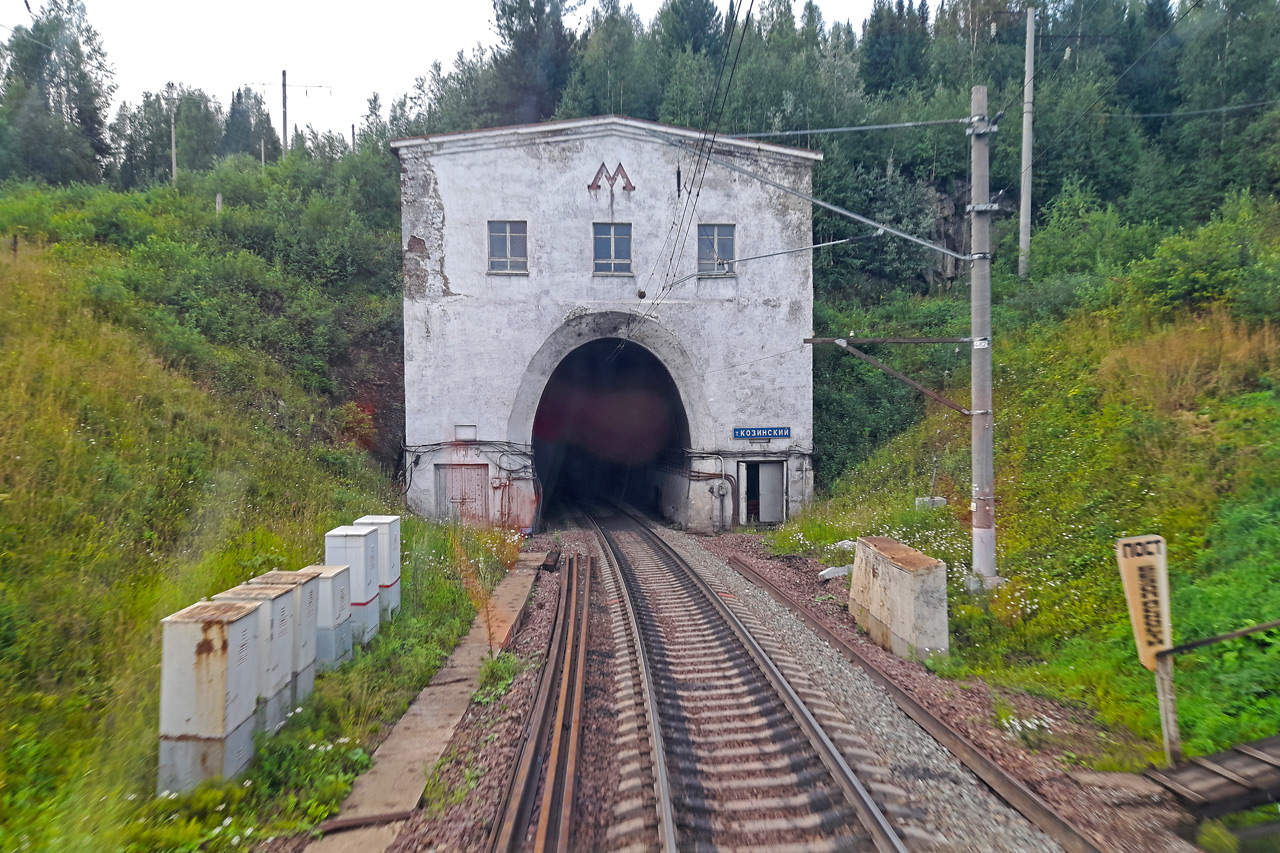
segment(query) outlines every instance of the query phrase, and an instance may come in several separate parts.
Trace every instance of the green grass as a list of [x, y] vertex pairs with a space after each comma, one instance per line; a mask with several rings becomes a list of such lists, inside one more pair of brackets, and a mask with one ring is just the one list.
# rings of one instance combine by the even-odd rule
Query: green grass
[[491, 654], [485, 658], [480, 667], [478, 688], [472, 697], [472, 701], [485, 705], [490, 704], [503, 696], [512, 684], [516, 676], [526, 668], [526, 663], [510, 652], [500, 652], [496, 655]]
[[[1008, 583], [987, 597], [970, 597], [962, 584], [970, 563], [968, 424], [949, 413], [932, 409], [917, 427], [885, 443], [864, 463], [841, 475], [829, 497], [769, 537], [776, 552], [814, 554], [835, 565], [851, 557], [834, 543], [861, 535], [888, 535], [948, 562], [953, 657], [940, 670], [957, 675], [977, 673], [997, 685], [1020, 688], [1090, 706], [1105, 723], [1134, 732], [1157, 749], [1159, 725], [1152, 675], [1138, 665], [1114, 554], [1117, 537], [1157, 532], [1168, 539], [1175, 643], [1216, 634], [1280, 617], [1280, 371], [1280, 343], [1270, 325], [1253, 317], [1280, 259], [1280, 222], [1270, 201], [1248, 207], [1241, 213], [1159, 244], [1152, 262], [1138, 260], [1062, 320], [1005, 329], [995, 354], [998, 564]], [[1280, 632], [1269, 632], [1179, 656], [1175, 674], [1184, 742], [1193, 755], [1280, 731]], [[1211, 280], [1197, 290], [1195, 272], [1177, 267], [1204, 255], [1217, 259]], [[928, 493], [930, 481], [950, 506], [935, 512], [915, 512], [913, 498]]]
[[368, 756], [362, 751], [378, 728], [400, 714], [469, 625], [473, 613], [459, 566], [479, 566], [490, 580], [510, 556], [512, 541], [500, 532], [469, 535], [405, 519], [404, 614], [342, 672], [320, 677], [314, 698], [280, 735], [263, 745], [246, 787], [222, 786], [171, 801], [152, 801], [156, 768], [161, 617], [273, 567], [291, 569], [323, 561], [323, 531], [365, 513], [399, 511], [391, 487], [357, 446], [336, 442], [309, 426], [326, 420], [328, 408], [253, 354], [216, 351], [218, 363], [245, 365], [243, 392], [229, 395], [165, 358], [145, 331], [122, 326], [105, 316], [91, 290], [100, 259], [96, 250], [46, 251], [23, 247], [17, 261], [0, 261], [0, 486], [0, 849], [100, 850], [105, 849], [232, 849], [231, 838], [309, 825], [330, 812]]

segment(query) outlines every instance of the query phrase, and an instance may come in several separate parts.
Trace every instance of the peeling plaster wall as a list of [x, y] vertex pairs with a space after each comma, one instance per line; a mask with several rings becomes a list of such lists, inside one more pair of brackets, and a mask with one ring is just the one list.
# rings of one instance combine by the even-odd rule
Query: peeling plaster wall
[[[692, 221], [681, 231], [675, 227], [698, 179], [694, 153], [667, 143], [659, 126], [617, 119], [597, 119], [397, 142], [402, 168], [406, 421], [406, 444], [411, 447], [451, 442], [458, 424], [475, 425], [478, 440], [528, 444], [537, 405], [552, 370], [575, 347], [599, 337], [623, 336], [648, 348], [667, 366], [679, 390], [689, 423], [691, 450], [723, 455], [732, 474], [734, 456], [788, 458], [787, 510], [794, 513], [812, 495], [812, 352], [801, 340], [811, 334], [813, 285], [808, 251], [742, 263], [733, 279], [692, 278], [664, 292], [664, 284], [696, 271], [696, 224], [734, 224], [737, 258], [811, 245], [810, 204], [713, 163], [706, 167]], [[694, 529], [707, 529], [733, 517], [732, 498], [710, 494], [706, 480], [676, 488], [670, 474], [661, 474], [662, 492], [674, 519]], [[747, 150], [722, 142], [715, 153], [804, 193], [810, 192], [812, 159], [776, 151]], [[487, 225], [492, 219], [528, 222], [528, 274], [488, 273]], [[598, 222], [631, 222], [633, 275], [593, 275], [592, 224]], [[408, 494], [411, 508], [428, 516], [437, 511], [431, 456], [422, 458]], [[759, 444], [733, 440], [733, 427], [790, 426], [792, 437]], [[602, 165], [611, 173], [621, 164], [634, 189], [625, 190], [623, 177], [588, 190]], [[691, 462], [696, 470], [720, 471], [716, 459], [699, 458]], [[504, 471], [494, 460], [490, 473], [498, 484]]]

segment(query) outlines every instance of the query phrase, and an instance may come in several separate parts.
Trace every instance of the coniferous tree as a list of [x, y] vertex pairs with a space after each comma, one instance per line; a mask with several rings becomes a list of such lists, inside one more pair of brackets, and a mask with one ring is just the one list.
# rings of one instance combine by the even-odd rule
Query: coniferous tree
[[221, 152], [224, 156], [239, 153], [244, 153], [263, 158], [268, 162], [276, 161], [280, 155], [280, 139], [272, 125], [269, 113], [261, 96], [248, 87], [236, 90], [229, 104], [223, 129]]
[[99, 180], [112, 154], [108, 136], [107, 108], [114, 87], [103, 47], [95, 30], [89, 25], [83, 3], [78, 0], [50, 0], [30, 26], [14, 29], [5, 49], [6, 57], [0, 105], [5, 115], [7, 159], [11, 174], [38, 177], [58, 183]]
[[725, 25], [712, 0], [666, 0], [661, 7], [654, 22], [653, 31], [664, 54], [672, 58], [687, 49], [696, 54], [719, 56]]
[[494, 0], [495, 24], [504, 46], [495, 59], [496, 83], [491, 93], [496, 111], [506, 123], [529, 123], [544, 120], [552, 116], [568, 79], [576, 40], [574, 34], [563, 23], [564, 0]]
[[631, 9], [623, 11], [618, 0], [604, 0], [592, 13], [585, 33], [579, 41], [580, 49], [556, 115], [563, 118], [610, 114], [620, 114], [649, 119], [657, 118], [662, 81], [659, 69], [663, 66], [655, 54], [660, 48], [655, 37], [646, 33], [640, 20]]

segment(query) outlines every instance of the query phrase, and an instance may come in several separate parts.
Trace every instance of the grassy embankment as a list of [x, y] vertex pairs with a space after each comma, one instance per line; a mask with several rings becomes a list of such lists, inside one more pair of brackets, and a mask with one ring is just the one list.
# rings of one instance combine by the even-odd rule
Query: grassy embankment
[[141, 274], [115, 247], [70, 241], [46, 250], [25, 246], [0, 264], [0, 551], [0, 849], [242, 849], [265, 833], [304, 828], [330, 813], [368, 759], [362, 747], [382, 723], [398, 715], [468, 627], [473, 610], [457, 566], [479, 567], [490, 575], [513, 556], [514, 544], [501, 534], [475, 536], [406, 519], [405, 613], [342, 673], [320, 678], [315, 697], [281, 734], [264, 745], [245, 782], [154, 801], [160, 617], [272, 567], [292, 569], [322, 560], [322, 531], [364, 513], [393, 510], [395, 493], [358, 447], [346, 440], [329, 404], [302, 389], [291, 371], [248, 348], [217, 344], [112, 281]]
[[[1159, 239], [1150, 228], [1128, 225], [1082, 196], [1061, 204], [1032, 246], [1042, 261], [1025, 288], [1008, 275], [997, 281], [996, 462], [1000, 572], [1010, 581], [984, 602], [965, 595], [962, 579], [971, 559], [968, 528], [969, 436], [965, 420], [932, 405], [924, 420], [839, 478], [831, 496], [771, 538], [780, 553], [816, 553], [837, 564], [849, 557], [830, 548], [837, 541], [864, 534], [891, 535], [949, 563], [952, 659], [938, 668], [947, 675], [979, 674], [990, 681], [1083, 703], [1098, 710], [1103, 721], [1150, 740], [1154, 756], [1160, 734], [1152, 676], [1138, 665], [1114, 555], [1116, 537], [1157, 532], [1168, 539], [1175, 642], [1221, 633], [1280, 617], [1280, 342], [1269, 320], [1280, 305], [1280, 215], [1273, 201], [1236, 200], [1213, 223]], [[1192, 755], [1280, 730], [1280, 632], [1270, 632], [1189, 653], [1177, 659], [1176, 678], [1183, 738]], [[916, 512], [913, 497], [926, 494], [936, 476], [935, 493], [950, 497], [950, 506], [938, 512]], [[836, 318], [836, 328], [875, 327], [878, 313], [852, 311]], [[938, 313], [927, 301], [915, 303], [923, 317]], [[962, 379], [955, 398], [967, 399]]]

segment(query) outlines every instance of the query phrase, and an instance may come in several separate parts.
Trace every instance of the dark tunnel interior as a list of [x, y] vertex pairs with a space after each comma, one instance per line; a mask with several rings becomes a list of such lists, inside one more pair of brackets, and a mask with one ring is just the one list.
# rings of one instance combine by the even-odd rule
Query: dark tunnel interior
[[642, 346], [615, 338], [594, 340], [572, 351], [555, 369], [545, 387], [535, 417], [532, 440], [536, 470], [542, 486], [543, 522], [554, 519], [575, 502], [595, 499], [624, 500], [644, 509], [655, 510], [654, 497], [646, 475], [649, 467], [661, 462], [677, 465], [683, 464], [682, 449], [689, 446], [688, 421], [675, 384], [662, 362]]

